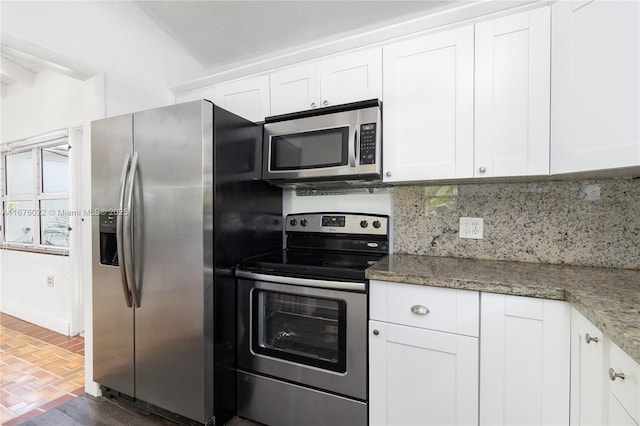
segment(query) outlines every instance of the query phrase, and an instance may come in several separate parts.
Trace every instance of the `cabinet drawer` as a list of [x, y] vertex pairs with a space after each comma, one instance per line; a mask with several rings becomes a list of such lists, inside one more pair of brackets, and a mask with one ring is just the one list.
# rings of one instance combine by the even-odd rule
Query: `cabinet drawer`
[[416, 327], [477, 337], [479, 326], [479, 292], [450, 289], [391, 282], [373, 281], [370, 284], [371, 306], [370, 315], [372, 319]]
[[[624, 379], [618, 378], [610, 382], [610, 393], [636, 422], [640, 424], [640, 366], [617, 346], [611, 341], [609, 351], [610, 360], [608, 368], [612, 368], [614, 373], [624, 374]], [[610, 375], [610, 371], [606, 372]]]

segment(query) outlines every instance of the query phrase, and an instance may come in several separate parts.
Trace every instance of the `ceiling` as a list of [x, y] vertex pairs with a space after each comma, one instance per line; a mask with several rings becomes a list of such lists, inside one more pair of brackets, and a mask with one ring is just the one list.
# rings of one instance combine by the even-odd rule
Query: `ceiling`
[[[468, 3], [473, 0], [230, 0], [183, 0], [163, 1], [145, 0], [132, 2], [145, 13], [211, 74], [239, 65], [343, 38], [347, 36], [431, 13], [463, 3]], [[84, 79], [92, 73], [69, 59], [56, 56], [36, 46], [21, 46], [21, 41], [8, 39], [8, 34], [4, 36], [0, 51], [0, 86], [4, 88], [16, 82], [31, 85], [37, 73], [45, 69], [50, 69]]]
[[464, 0], [343, 0], [272, 1], [268, 0], [249, 1], [241, 0], [210, 0], [206, 1], [133, 1], [136, 5], [146, 13], [180, 45], [207, 69], [214, 71], [228, 66], [270, 56], [287, 50], [298, 49], [311, 44], [339, 38], [358, 31], [364, 31], [426, 14], [461, 3]]
[[0, 52], [0, 61], [1, 65], [0, 74], [0, 83], [4, 85], [9, 85], [19, 81], [29, 84], [33, 79], [34, 74], [42, 70], [42, 66], [35, 61], [31, 60], [15, 52], [3, 48]]

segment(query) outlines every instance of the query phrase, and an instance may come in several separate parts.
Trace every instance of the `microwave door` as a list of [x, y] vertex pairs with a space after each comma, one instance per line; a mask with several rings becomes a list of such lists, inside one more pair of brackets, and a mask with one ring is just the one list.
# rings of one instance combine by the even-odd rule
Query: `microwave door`
[[296, 133], [270, 135], [268, 141], [268, 158], [266, 170], [268, 179], [330, 178], [334, 176], [342, 176], [355, 174], [357, 169], [356, 146], [356, 132], [357, 126], [353, 125], [341, 126], [310, 130]]

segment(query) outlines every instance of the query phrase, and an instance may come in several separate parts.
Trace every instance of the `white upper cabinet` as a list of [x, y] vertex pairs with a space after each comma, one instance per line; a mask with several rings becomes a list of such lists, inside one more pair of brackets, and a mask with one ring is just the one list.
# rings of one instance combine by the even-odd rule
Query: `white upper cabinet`
[[380, 97], [382, 91], [381, 48], [368, 49], [329, 58], [325, 60], [279, 70], [271, 73], [271, 114], [275, 115], [299, 111]]
[[384, 182], [414, 181], [432, 179], [473, 177], [473, 25], [390, 44], [383, 48], [384, 125], [383, 130]]
[[382, 48], [375, 48], [330, 58], [321, 63], [321, 92], [322, 106], [328, 106], [382, 97]]
[[474, 177], [545, 175], [549, 173], [550, 58], [550, 11], [548, 6], [528, 12], [520, 13], [475, 25], [475, 142]]
[[389, 183], [396, 182], [459, 178], [545, 175], [549, 173], [550, 57], [550, 8], [545, 7], [457, 29], [400, 42], [384, 47], [384, 180]]
[[272, 72], [270, 76], [271, 96], [271, 114], [276, 115], [315, 108], [320, 105], [320, 70], [317, 63], [309, 63], [303, 65], [284, 69]]
[[270, 115], [269, 89], [269, 75], [262, 75], [217, 85], [215, 93], [215, 104], [233, 113], [255, 122], [264, 121], [265, 117]]
[[552, 64], [551, 173], [560, 173], [613, 168], [640, 165], [640, 1], [610, 1], [596, 0], [592, 1], [557, 1], [552, 6]]

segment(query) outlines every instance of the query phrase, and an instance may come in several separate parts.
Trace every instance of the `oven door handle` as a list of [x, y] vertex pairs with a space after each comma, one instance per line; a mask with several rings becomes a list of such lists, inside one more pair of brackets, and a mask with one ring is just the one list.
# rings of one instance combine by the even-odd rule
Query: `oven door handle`
[[358, 282], [328, 281], [330, 280], [309, 279], [276, 275], [263, 274], [239, 270], [235, 273], [237, 277], [250, 279], [258, 281], [265, 281], [284, 284], [312, 287], [333, 289], [344, 290], [359, 291], [363, 292], [366, 291], [366, 283]]

